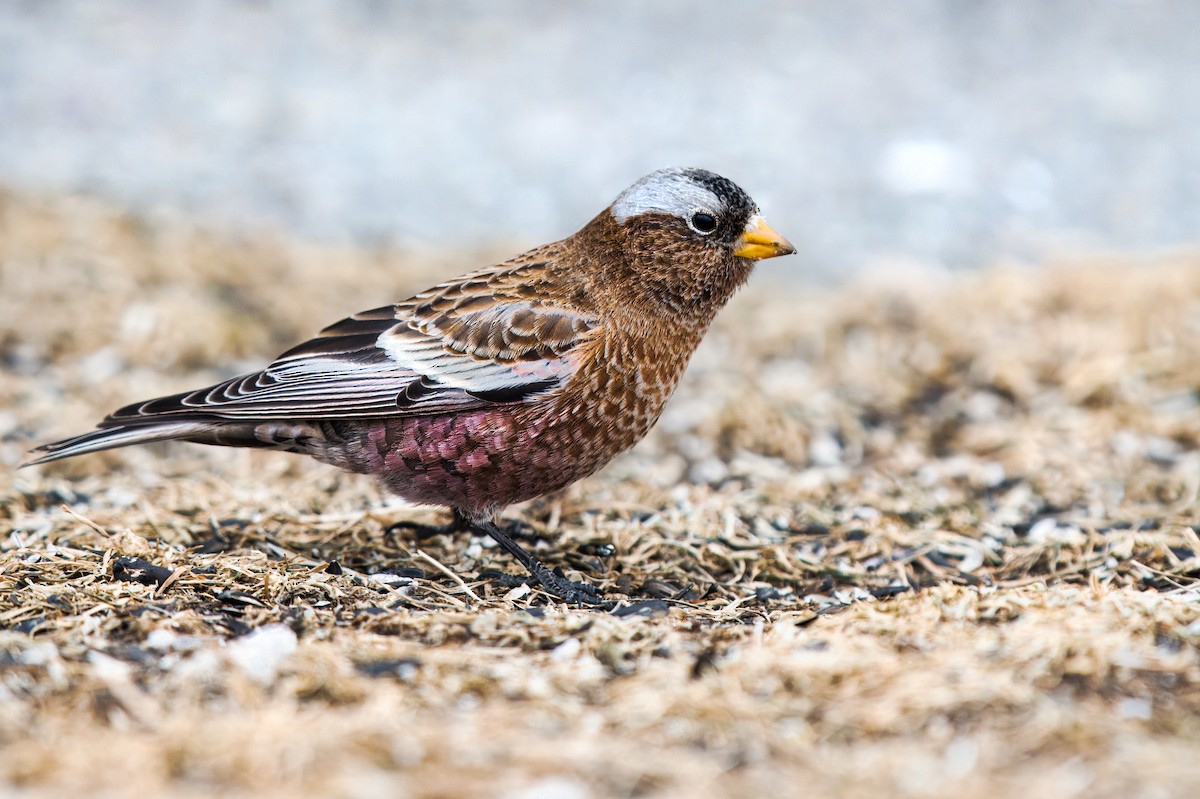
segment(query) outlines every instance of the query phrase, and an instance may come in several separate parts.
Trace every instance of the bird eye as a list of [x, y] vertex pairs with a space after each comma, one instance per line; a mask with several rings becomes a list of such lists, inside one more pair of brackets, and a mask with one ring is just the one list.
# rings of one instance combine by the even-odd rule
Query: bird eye
[[699, 212], [692, 215], [689, 221], [690, 227], [697, 232], [703, 234], [708, 234], [713, 232], [717, 226], [717, 220], [712, 215], [705, 213]]

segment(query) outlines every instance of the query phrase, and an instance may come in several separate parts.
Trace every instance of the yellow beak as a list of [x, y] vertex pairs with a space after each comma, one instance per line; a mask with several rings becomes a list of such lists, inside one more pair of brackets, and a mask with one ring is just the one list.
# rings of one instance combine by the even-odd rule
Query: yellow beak
[[737, 244], [734, 255], [740, 257], [756, 260], [791, 254], [795, 252], [794, 246], [767, 224], [761, 216], [757, 214], [751, 218]]

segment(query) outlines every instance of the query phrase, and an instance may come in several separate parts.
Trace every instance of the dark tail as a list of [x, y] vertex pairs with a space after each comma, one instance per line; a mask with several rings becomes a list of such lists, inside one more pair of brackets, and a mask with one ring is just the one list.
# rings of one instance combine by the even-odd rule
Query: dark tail
[[88, 433], [37, 447], [30, 452], [37, 456], [21, 464], [22, 468], [89, 453], [137, 444], [169, 440], [179, 440], [212, 445], [265, 448], [297, 452], [308, 452], [308, 446], [314, 436], [321, 436], [315, 425], [277, 422], [242, 422], [176, 419], [172, 420], [150, 421], [138, 424], [104, 426]]
[[202, 432], [212, 426], [201, 423], [176, 421], [153, 424], [105, 427], [84, 434], [40, 446], [31, 451], [36, 457], [21, 464], [21, 468], [89, 453], [136, 444], [173, 439], [184, 439]]

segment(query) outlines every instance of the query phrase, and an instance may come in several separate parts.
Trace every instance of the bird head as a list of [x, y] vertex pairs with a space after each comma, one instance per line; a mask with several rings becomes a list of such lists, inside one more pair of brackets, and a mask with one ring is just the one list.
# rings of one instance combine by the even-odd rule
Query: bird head
[[661, 246], [676, 252], [681, 249], [714, 250], [724, 256], [753, 261], [795, 253], [795, 248], [763, 219], [756, 204], [741, 188], [728, 179], [707, 170], [691, 168], [669, 168], [656, 171], [639, 180], [622, 193], [609, 209], [612, 217], [621, 227], [636, 232], [630, 239], [641, 245], [639, 232], [651, 237], [650, 247]]
[[594, 262], [592, 273], [596, 284], [623, 286], [619, 291], [605, 292], [615, 304], [626, 304], [633, 313], [648, 313], [659, 319], [674, 318], [698, 331], [703, 329], [746, 279], [757, 261], [796, 252], [793, 246], [765, 222], [753, 200], [733, 182], [710, 171], [692, 168], [666, 168], [647, 175], [625, 190], [611, 206], [578, 234], [593, 244], [585, 249], [609, 254]]

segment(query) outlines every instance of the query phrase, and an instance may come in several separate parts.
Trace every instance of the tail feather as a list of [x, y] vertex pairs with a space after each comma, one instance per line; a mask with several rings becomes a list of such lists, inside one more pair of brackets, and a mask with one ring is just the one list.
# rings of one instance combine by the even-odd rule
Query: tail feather
[[30, 452], [39, 456], [20, 464], [22, 468], [89, 453], [136, 444], [175, 439], [187, 439], [211, 428], [210, 424], [194, 422], [162, 422], [164, 423], [105, 427], [83, 434], [37, 447]]
[[22, 468], [89, 453], [131, 445], [168, 440], [177, 440], [220, 446], [262, 448], [314, 454], [313, 447], [326, 439], [320, 424], [279, 422], [232, 422], [209, 419], [200, 420], [164, 420], [122, 425], [108, 423], [103, 427], [81, 435], [37, 447], [31, 451], [36, 457], [21, 464]]

